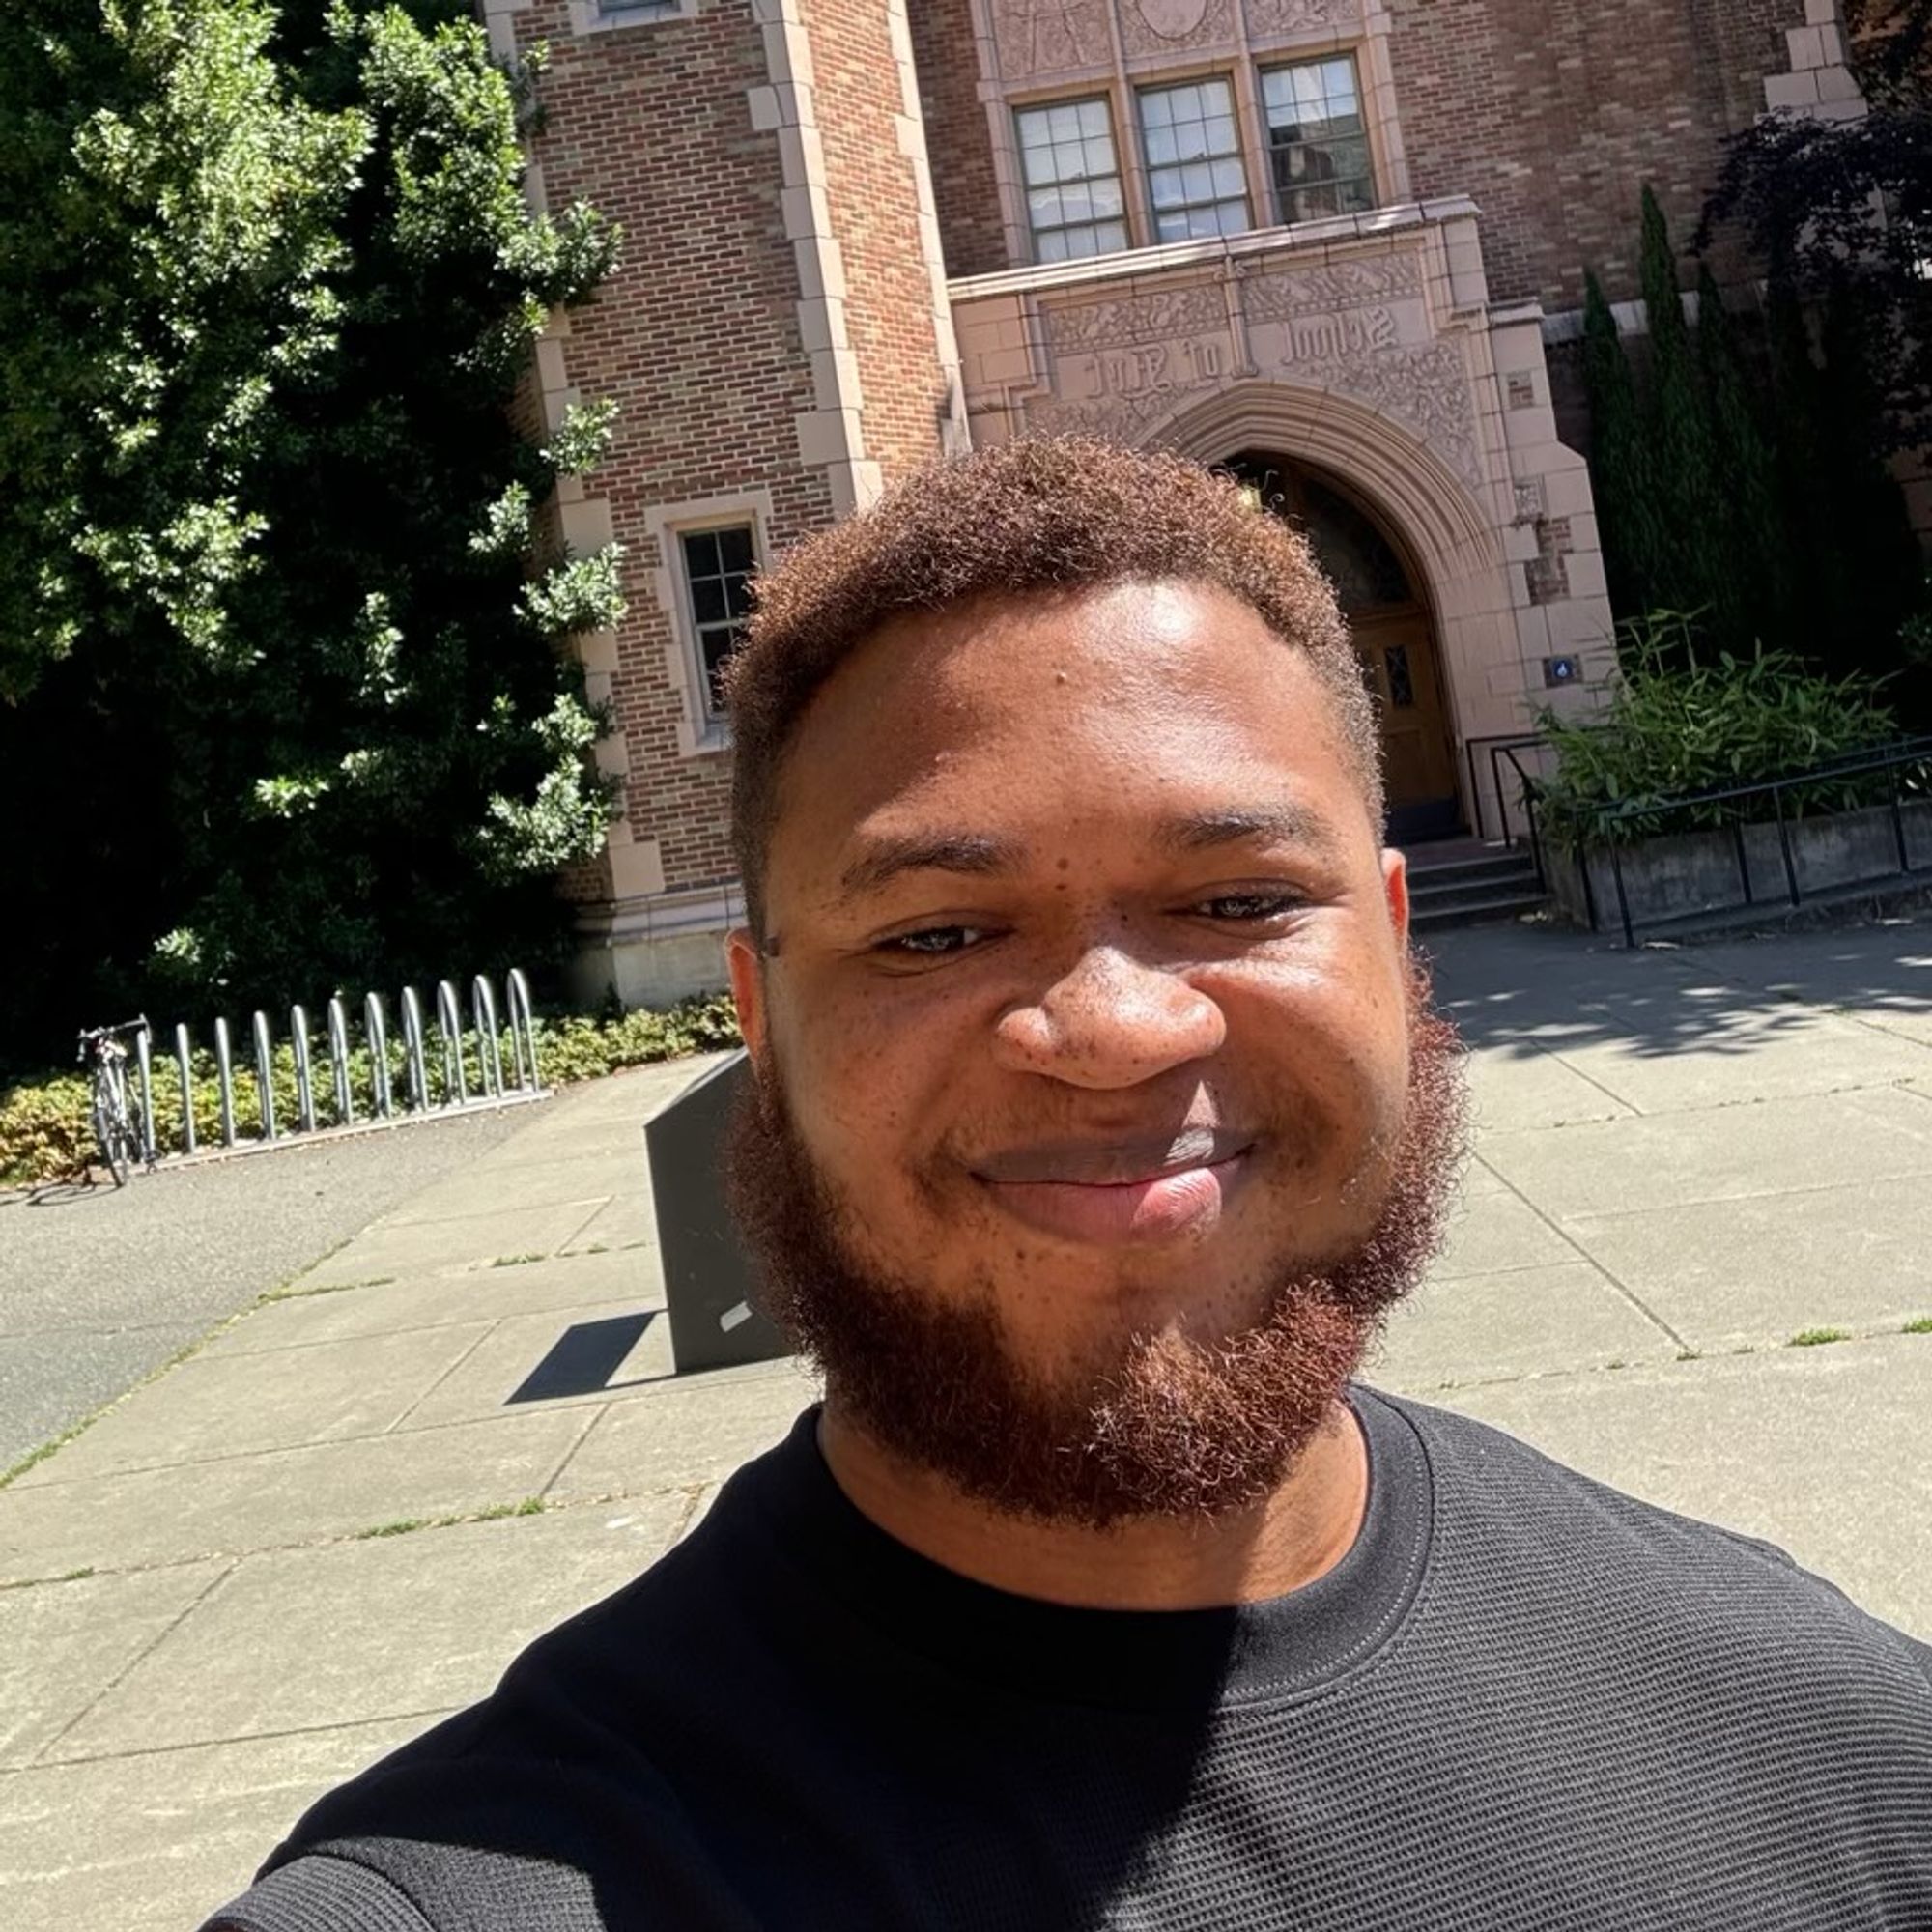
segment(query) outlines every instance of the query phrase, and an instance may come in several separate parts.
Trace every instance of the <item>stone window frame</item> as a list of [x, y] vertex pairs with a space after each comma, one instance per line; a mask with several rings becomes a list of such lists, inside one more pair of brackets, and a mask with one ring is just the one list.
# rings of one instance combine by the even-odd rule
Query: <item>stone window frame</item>
[[579, 37], [636, 28], [659, 27], [696, 18], [700, 0], [567, 0], [572, 34]]
[[[1274, 186], [1261, 95], [1260, 70], [1348, 54], [1355, 59], [1379, 210], [1412, 204], [1415, 192], [1403, 135], [1390, 48], [1394, 22], [1389, 0], [1363, 0], [1356, 19], [1251, 35], [1236, 13], [1237, 36], [1223, 43], [1155, 55], [1127, 55], [1117, 41], [1104, 62], [1004, 81], [991, 64], [994, 40], [987, 0], [973, 0], [980, 54], [980, 94], [989, 120], [1000, 217], [1009, 268], [1035, 266], [1013, 116], [1015, 110], [1068, 99], [1105, 96], [1110, 105], [1126, 196], [1130, 252], [1166, 245], [1153, 239], [1149, 214], [1149, 182], [1133, 97], [1140, 88], [1231, 75], [1252, 211], [1268, 216], [1257, 228], [1276, 230]], [[1118, 256], [1090, 258], [1097, 278], [1124, 272]]]
[[1390, 19], [1386, 7], [1370, 4], [1365, 10], [1365, 19], [1344, 31], [1259, 37], [1251, 46], [1249, 63], [1253, 77], [1249, 95], [1255, 125], [1256, 185], [1271, 213], [1277, 209], [1261, 74], [1266, 70], [1350, 56], [1354, 62], [1378, 208], [1405, 206], [1415, 199], [1402, 130], [1390, 45]]
[[[1266, 94], [1269, 75], [1347, 61], [1352, 71], [1356, 107], [1367, 162], [1368, 208], [1340, 211], [1344, 213], [1367, 213], [1385, 203], [1375, 127], [1369, 103], [1369, 90], [1359, 43], [1319, 51], [1258, 55], [1253, 62], [1258, 132], [1260, 137], [1262, 171], [1266, 182], [1266, 208], [1273, 218], [1264, 225], [1271, 227], [1292, 227], [1299, 224], [1282, 218], [1282, 191], [1275, 177], [1274, 149]], [[1311, 220], [1334, 218], [1329, 216], [1310, 216]]]
[[[1033, 186], [1026, 178], [1026, 144], [1019, 126], [1024, 116], [1047, 113], [1056, 108], [1098, 104], [1106, 118], [1106, 132], [1114, 162], [1112, 177], [1085, 176], [1084, 181], [1112, 179], [1120, 189], [1122, 204], [1119, 223], [1126, 237], [1125, 248], [1138, 246], [1127, 166], [1123, 158], [1116, 105], [1110, 89], [1104, 86], [1075, 93], [1059, 93], [1044, 99], [1012, 100], [1009, 112], [1030, 262], [1095, 259], [1119, 250], [1097, 250], [1085, 254], [1046, 258], [1039, 253], [1039, 230], [1033, 221], [1030, 197]], [[1102, 226], [1106, 223], [1062, 224], [1063, 227]]]
[[670, 634], [667, 649], [668, 681], [679, 696], [677, 729], [679, 754], [688, 758], [728, 752], [732, 741], [728, 718], [712, 713], [684, 559], [683, 536], [710, 530], [750, 526], [755, 569], [765, 568], [773, 553], [774, 513], [770, 490], [754, 490], [655, 506], [646, 515], [645, 527], [657, 550], [658, 563], [652, 574], [652, 590]]
[[[1239, 229], [1216, 231], [1223, 236], [1254, 232], [1257, 203], [1254, 192], [1254, 168], [1250, 155], [1251, 129], [1248, 117], [1242, 112], [1241, 88], [1236, 71], [1218, 66], [1204, 71], [1131, 75], [1128, 82], [1134, 134], [1143, 187], [1147, 230], [1151, 246], [1166, 246], [1179, 242], [1211, 239], [1198, 236], [1160, 238], [1158, 226], [1162, 212], [1153, 199], [1153, 180], [1156, 170], [1185, 164], [1154, 162], [1150, 158], [1145, 106], [1150, 97], [1217, 83], [1227, 90], [1228, 118], [1234, 126], [1234, 150], [1208, 157], [1208, 161], [1233, 160], [1238, 165], [1242, 180], [1243, 223]], [[1212, 204], [1184, 203], [1181, 213], [1206, 205], [1218, 206], [1234, 197], [1218, 194]]]

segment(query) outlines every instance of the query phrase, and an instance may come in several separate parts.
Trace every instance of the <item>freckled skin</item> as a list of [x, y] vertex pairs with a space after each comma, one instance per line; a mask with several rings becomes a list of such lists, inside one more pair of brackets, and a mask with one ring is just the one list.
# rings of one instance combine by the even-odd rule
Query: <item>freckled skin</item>
[[[799, 1128], [817, 1164], [864, 1215], [851, 1239], [869, 1263], [935, 1296], [994, 1309], [1010, 1350], [1049, 1378], [1109, 1361], [1125, 1331], [1168, 1327], [1210, 1343], [1253, 1321], [1283, 1254], [1314, 1263], [1363, 1238], [1381, 1200], [1379, 1157], [1399, 1126], [1407, 1074], [1405, 882], [1400, 857], [1384, 853], [1326, 696], [1305, 664], [1243, 604], [1208, 587], [1136, 584], [1052, 600], [984, 603], [898, 619], [859, 648], [821, 692], [788, 750], [767, 882], [773, 959], [741, 935], [732, 948], [733, 981], [750, 1040], [781, 1065]], [[988, 1152], [1045, 1140], [1174, 1134], [1208, 1121], [1254, 1138], [1219, 1216], [1180, 1240], [1136, 1248], [1097, 1246], [1019, 1230], [975, 1171]], [[851, 899], [840, 895], [846, 866], [868, 838], [938, 833], [993, 837], [1020, 855], [995, 874], [921, 870]], [[1329, 833], [1321, 847], [1263, 840], [1177, 854], [1154, 836], [1173, 815], [1293, 806]], [[1226, 915], [1266, 901], [1267, 917]]]

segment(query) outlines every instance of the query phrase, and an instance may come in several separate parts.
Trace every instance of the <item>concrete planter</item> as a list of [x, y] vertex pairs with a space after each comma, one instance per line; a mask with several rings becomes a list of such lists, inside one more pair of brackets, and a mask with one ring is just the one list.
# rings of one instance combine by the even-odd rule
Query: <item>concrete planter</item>
[[[1790, 886], [1775, 817], [1737, 828], [1668, 835], [1621, 848], [1623, 882], [1633, 925], [1638, 926], [1732, 912], [1756, 903], [1772, 910], [1790, 904]], [[1932, 801], [1915, 800], [1900, 809], [1907, 865], [1901, 868], [1897, 829], [1889, 806], [1789, 819], [1792, 866], [1801, 898], [1861, 885], [1880, 886], [1932, 867]], [[1622, 923], [1612, 854], [1607, 846], [1591, 846], [1579, 858], [1574, 850], [1550, 850], [1547, 859], [1550, 894], [1561, 912], [1576, 923], [1598, 930], [1618, 930]]]

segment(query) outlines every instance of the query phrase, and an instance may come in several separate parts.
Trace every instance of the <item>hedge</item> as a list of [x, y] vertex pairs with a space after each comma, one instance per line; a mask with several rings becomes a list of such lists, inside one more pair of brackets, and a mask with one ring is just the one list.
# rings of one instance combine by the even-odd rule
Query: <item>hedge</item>
[[[621, 1069], [735, 1046], [740, 1038], [733, 1003], [723, 995], [685, 1002], [673, 1008], [595, 1018], [579, 1014], [539, 1018], [540, 1076], [550, 1086], [573, 1084]], [[95, 1156], [87, 1080], [76, 1072], [22, 1082], [0, 1092], [0, 1185], [30, 1185], [78, 1177]], [[180, 1151], [182, 1112], [180, 1083], [172, 1056], [156, 1056], [153, 1071], [156, 1141], [162, 1151]], [[191, 1096], [197, 1138], [204, 1148], [220, 1143], [219, 1090], [213, 1054], [194, 1056]], [[238, 1136], [259, 1139], [259, 1094], [250, 1040], [238, 1039], [233, 1080]], [[274, 1049], [270, 1083], [277, 1126], [284, 1131], [298, 1117], [294, 1050], [285, 1040]], [[319, 1126], [337, 1124], [333, 1073], [323, 1036], [311, 1041], [311, 1080]], [[358, 1120], [373, 1113], [371, 1059], [360, 1046], [349, 1055], [352, 1100]], [[430, 1027], [425, 1039], [430, 1096], [437, 1103], [447, 1097], [442, 1036]], [[407, 1089], [399, 1039], [389, 1039], [390, 1089], [399, 1105]], [[469, 1092], [481, 1088], [477, 1035], [461, 1037]], [[498, 1044], [506, 1079], [515, 1065], [507, 1032]]]

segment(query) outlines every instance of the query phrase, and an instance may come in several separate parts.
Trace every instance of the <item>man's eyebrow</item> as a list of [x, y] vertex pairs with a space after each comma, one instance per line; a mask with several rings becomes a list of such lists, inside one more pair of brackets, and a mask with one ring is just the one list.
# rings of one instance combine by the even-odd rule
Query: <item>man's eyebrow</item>
[[1227, 844], [1267, 842], [1313, 847], [1325, 856], [1339, 852], [1343, 841], [1337, 828], [1320, 812], [1296, 804], [1280, 804], [1266, 807], [1206, 811], [1170, 819], [1157, 835], [1159, 844], [1175, 852], [1196, 852]]
[[890, 836], [867, 839], [862, 851], [845, 867], [839, 880], [839, 896], [848, 898], [878, 891], [904, 873], [933, 870], [982, 877], [1016, 868], [1021, 855], [1015, 843], [987, 835], [944, 833]]

